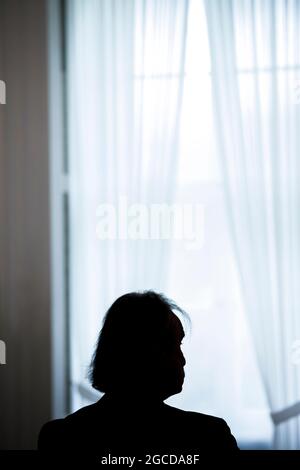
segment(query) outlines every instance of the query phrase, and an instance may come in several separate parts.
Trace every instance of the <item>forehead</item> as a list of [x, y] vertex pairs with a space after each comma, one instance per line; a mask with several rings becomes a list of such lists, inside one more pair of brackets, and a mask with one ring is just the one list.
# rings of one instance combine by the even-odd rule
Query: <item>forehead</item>
[[175, 335], [181, 339], [185, 336], [184, 330], [183, 329], [182, 324], [178, 317], [173, 313], [172, 314], [170, 320], [171, 327], [172, 329], [172, 333], [173, 331]]

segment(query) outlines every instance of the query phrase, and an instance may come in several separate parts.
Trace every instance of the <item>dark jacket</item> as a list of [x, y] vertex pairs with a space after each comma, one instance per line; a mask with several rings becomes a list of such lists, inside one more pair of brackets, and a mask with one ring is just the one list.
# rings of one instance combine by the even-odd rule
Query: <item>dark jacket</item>
[[169, 406], [162, 402], [147, 404], [138, 404], [126, 399], [121, 402], [105, 395], [97, 403], [83, 408], [63, 419], [55, 420], [44, 425], [39, 436], [38, 449], [52, 451], [59, 450], [87, 452], [102, 455], [108, 452], [118, 455], [126, 455], [149, 452], [180, 453], [211, 451], [233, 451], [238, 450], [237, 443], [225, 421], [219, 418], [195, 412], [185, 411]]

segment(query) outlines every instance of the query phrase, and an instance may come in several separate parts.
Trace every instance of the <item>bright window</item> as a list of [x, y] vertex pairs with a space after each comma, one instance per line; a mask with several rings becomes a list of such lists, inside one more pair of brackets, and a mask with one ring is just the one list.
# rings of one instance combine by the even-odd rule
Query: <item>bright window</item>
[[[271, 438], [271, 427], [264, 392], [256, 364], [254, 352], [244, 314], [234, 259], [231, 247], [224, 206], [222, 183], [215, 154], [212, 107], [209, 49], [204, 8], [201, 1], [191, 0], [189, 10], [183, 97], [180, 120], [179, 151], [179, 161], [175, 202], [201, 205], [204, 211], [203, 242], [197, 249], [187, 249], [185, 241], [171, 241], [170, 259], [167, 271], [167, 288], [165, 293], [173, 299], [190, 314], [192, 321], [192, 330], [185, 340], [183, 348], [187, 359], [185, 387], [181, 395], [170, 398], [169, 403], [183, 408], [217, 415], [226, 419], [240, 445], [254, 448], [268, 446]], [[142, 79], [147, 98], [143, 105], [145, 109], [151, 110], [151, 99], [165, 82], [171, 87], [180, 79], [176, 74], [140, 75], [138, 62], [134, 78], [136, 109], [139, 109], [140, 83]], [[88, 403], [88, 394], [80, 394], [80, 388], [74, 388], [73, 409]], [[99, 327], [98, 313], [95, 305], [95, 311], [89, 318], [91, 323], [88, 327], [92, 337]], [[147, 138], [144, 144], [153, 150], [160, 143], [152, 139], [151, 128], [147, 128], [147, 118], [144, 124]], [[136, 28], [135, 41], [138, 49], [140, 29]], [[98, 289], [96, 280], [90, 282], [90, 289]], [[170, 113], [174, 112], [174, 103], [169, 103]], [[90, 309], [93, 296], [91, 291], [88, 305]], [[153, 58], [157, 52], [153, 43]], [[69, 230], [78, 230], [74, 225]], [[94, 347], [91, 340], [90, 351]], [[151, 43], [146, 46], [151, 48]]]

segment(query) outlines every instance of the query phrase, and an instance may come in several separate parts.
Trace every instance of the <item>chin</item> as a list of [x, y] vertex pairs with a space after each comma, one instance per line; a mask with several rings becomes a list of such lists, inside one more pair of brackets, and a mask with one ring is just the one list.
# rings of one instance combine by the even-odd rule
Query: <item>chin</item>
[[179, 384], [178, 384], [171, 389], [173, 390], [170, 390], [164, 394], [164, 400], [165, 400], [170, 397], [177, 394], [181, 393], [183, 388], [183, 383]]

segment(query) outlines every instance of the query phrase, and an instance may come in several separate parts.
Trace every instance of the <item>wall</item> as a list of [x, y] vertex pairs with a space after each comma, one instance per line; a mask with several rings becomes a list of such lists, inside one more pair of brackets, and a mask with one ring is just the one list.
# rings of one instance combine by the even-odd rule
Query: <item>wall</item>
[[47, 82], [47, 41], [46, 0], [0, 0], [0, 79], [6, 81], [6, 105], [0, 104], [0, 339], [6, 342], [6, 365], [0, 365], [0, 449], [12, 448], [23, 449], [35, 447], [38, 430], [51, 415], [50, 344], [50, 281], [49, 198]]

